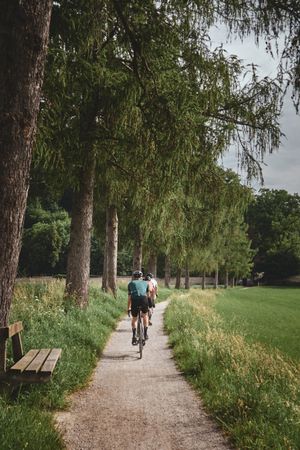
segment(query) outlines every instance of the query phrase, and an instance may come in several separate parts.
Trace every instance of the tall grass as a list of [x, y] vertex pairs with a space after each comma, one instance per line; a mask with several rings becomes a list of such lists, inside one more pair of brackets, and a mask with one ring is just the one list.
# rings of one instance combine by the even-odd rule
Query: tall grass
[[24, 325], [23, 342], [26, 351], [32, 348], [62, 347], [62, 358], [56, 368], [51, 382], [44, 385], [35, 385], [25, 386], [17, 392], [3, 392], [0, 398], [0, 425], [1, 433], [0, 448], [8, 450], [20, 450], [24, 449], [37, 450], [53, 450], [62, 449], [63, 445], [60, 437], [56, 431], [53, 422], [53, 410], [66, 407], [67, 394], [81, 387], [86, 384], [110, 334], [120, 316], [126, 309], [126, 293], [120, 289], [116, 299], [102, 293], [94, 287], [90, 289], [90, 303], [87, 309], [82, 311], [75, 307], [70, 301], [66, 302], [63, 297], [63, 288], [64, 284], [61, 280], [44, 283], [21, 283], [16, 287], [10, 323], [21, 319]]
[[195, 387], [199, 390], [207, 408], [214, 415], [237, 448], [258, 450], [263, 449], [284, 449], [295, 450], [300, 448], [300, 366], [278, 351], [270, 351], [260, 343], [248, 342], [242, 333], [230, 328], [215, 310], [215, 293], [193, 290], [186, 294], [181, 294], [173, 299], [166, 312], [165, 319], [166, 327], [170, 335], [170, 342], [174, 349], [175, 356], [180, 367]]

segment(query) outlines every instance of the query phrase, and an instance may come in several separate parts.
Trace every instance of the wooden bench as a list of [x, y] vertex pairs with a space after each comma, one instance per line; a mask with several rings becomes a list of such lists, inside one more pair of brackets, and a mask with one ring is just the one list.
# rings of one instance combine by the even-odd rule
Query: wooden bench
[[[21, 332], [23, 328], [22, 322], [18, 322], [6, 327], [0, 328], [0, 381], [19, 384], [20, 383], [39, 383], [48, 381], [51, 377], [58, 360], [60, 358], [62, 350], [58, 348], [48, 349], [32, 349], [24, 355], [23, 350], [21, 336]], [[14, 364], [8, 368], [6, 367], [7, 355], [7, 340], [12, 337], [12, 348]]]

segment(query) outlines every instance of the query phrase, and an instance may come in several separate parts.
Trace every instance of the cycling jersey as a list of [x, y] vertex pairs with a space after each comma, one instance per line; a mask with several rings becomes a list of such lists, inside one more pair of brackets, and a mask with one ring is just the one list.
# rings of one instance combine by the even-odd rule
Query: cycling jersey
[[130, 298], [134, 299], [146, 296], [149, 290], [148, 284], [146, 281], [142, 280], [132, 280], [128, 285], [128, 294], [132, 297]]

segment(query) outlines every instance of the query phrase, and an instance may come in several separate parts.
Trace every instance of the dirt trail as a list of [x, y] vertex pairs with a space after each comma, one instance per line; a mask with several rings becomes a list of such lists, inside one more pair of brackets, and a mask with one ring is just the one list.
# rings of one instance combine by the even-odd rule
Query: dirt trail
[[163, 331], [163, 312], [166, 306], [166, 302], [157, 305], [153, 318], [153, 326], [149, 328], [149, 338], [144, 349], [142, 361], [138, 359], [137, 347], [131, 346], [130, 318], [123, 319], [109, 341], [95, 371], [90, 385], [85, 389], [73, 395], [70, 410], [56, 415], [58, 426], [62, 431], [68, 450], [75, 450], [153, 450], [230, 449], [229, 445], [215, 425], [204, 411], [200, 400], [178, 371], [172, 358], [172, 354], [167, 344], [167, 337]]

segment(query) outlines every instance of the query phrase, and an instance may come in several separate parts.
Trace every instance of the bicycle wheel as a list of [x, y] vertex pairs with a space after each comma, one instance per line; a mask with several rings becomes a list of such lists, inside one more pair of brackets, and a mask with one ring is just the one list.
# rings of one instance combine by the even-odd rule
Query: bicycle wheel
[[142, 320], [141, 315], [141, 313], [139, 313], [138, 325], [139, 335], [139, 351], [140, 359], [142, 359], [143, 348], [144, 344], [144, 329]]

